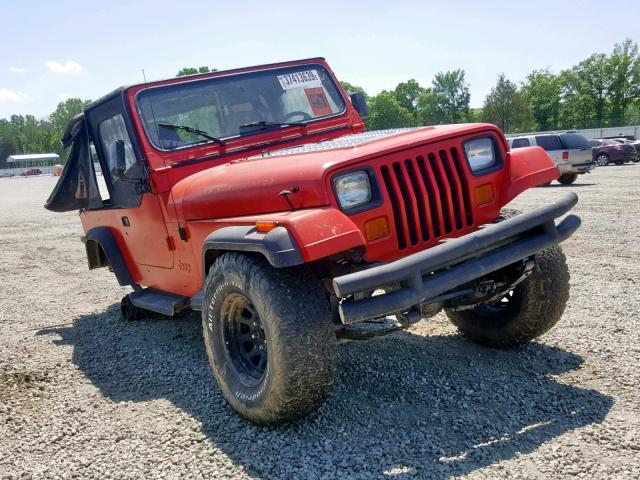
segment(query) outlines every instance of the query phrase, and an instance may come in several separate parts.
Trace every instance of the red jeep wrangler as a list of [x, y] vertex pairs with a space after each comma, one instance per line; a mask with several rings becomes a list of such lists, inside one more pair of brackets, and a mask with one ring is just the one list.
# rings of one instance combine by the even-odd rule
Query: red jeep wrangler
[[[450, 125], [412, 129], [366, 132], [362, 119], [368, 111], [362, 94], [347, 95], [322, 57], [170, 79], [121, 88], [93, 103], [69, 124], [62, 143], [72, 147], [65, 168], [45, 207], [54, 211], [80, 210], [89, 268], [110, 267], [120, 284], [134, 288], [122, 301], [123, 318], [134, 319], [155, 312], [170, 316], [188, 308], [202, 311], [204, 338], [211, 368], [225, 398], [238, 413], [258, 424], [275, 424], [303, 417], [319, 407], [330, 391], [337, 339], [360, 339], [389, 333], [444, 310], [460, 331], [481, 344], [504, 348], [530, 341], [551, 328], [561, 318], [569, 293], [569, 273], [559, 244], [580, 226], [580, 218], [569, 214], [557, 226], [553, 220], [565, 214], [578, 202], [574, 193], [522, 215], [501, 215], [501, 208], [525, 189], [557, 179], [557, 167], [539, 146], [510, 151], [501, 131], [489, 124]], [[96, 175], [98, 164], [107, 188], [99, 188]]]

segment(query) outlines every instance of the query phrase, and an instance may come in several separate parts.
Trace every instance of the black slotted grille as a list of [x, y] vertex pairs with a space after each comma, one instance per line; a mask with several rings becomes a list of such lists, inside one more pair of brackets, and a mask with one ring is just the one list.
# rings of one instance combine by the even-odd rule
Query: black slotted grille
[[461, 157], [456, 147], [447, 150], [443, 149], [413, 158], [391, 161], [380, 167], [383, 183], [391, 204], [396, 235], [399, 249], [404, 249], [411, 246], [441, 238], [445, 235], [473, 225], [473, 213], [471, 207], [469, 184], [461, 164]]

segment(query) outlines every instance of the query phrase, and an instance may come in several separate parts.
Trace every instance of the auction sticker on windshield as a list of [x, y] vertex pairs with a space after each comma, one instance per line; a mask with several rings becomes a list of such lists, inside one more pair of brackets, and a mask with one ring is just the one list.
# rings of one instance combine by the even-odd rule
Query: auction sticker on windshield
[[330, 105], [326, 95], [322, 87], [318, 87], [314, 88], [307, 88], [304, 90], [314, 115], [317, 116], [329, 115], [333, 113]]
[[277, 76], [282, 88], [286, 90], [297, 88], [317, 87], [321, 86], [321, 80], [316, 70], [309, 70], [307, 71], [303, 71], [280, 75]]

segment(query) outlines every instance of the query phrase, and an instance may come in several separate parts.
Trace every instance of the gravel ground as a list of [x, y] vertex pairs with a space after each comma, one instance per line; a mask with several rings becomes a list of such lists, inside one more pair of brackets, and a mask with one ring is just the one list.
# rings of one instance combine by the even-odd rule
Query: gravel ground
[[126, 324], [119, 319], [119, 300], [125, 292], [106, 269], [87, 272], [77, 214], [51, 214], [41, 207], [54, 184], [54, 178], [0, 179], [0, 276], [0, 478], [177, 478], [573, 478], [640, 479], [640, 350], [639, 333], [640, 301], [637, 291], [640, 278], [640, 165], [601, 168], [570, 187], [554, 186], [530, 190], [513, 204], [526, 210], [572, 189], [582, 198], [575, 211], [583, 217], [583, 227], [565, 245], [572, 275], [572, 292], [567, 311], [558, 326], [535, 343], [519, 349], [503, 351], [482, 348], [461, 337], [442, 315], [386, 338], [340, 346], [338, 375], [332, 398], [308, 421], [278, 429], [257, 428], [239, 418], [228, 409], [210, 374], [197, 315], [171, 320], [155, 319]]

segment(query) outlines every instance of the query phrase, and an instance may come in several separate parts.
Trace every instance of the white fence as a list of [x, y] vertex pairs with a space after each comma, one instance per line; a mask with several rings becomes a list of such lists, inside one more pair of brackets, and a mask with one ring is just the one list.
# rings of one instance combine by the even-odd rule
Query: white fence
[[[613, 127], [584, 129], [579, 129], [571, 130], [579, 133], [590, 139], [617, 136], [633, 135], [636, 139], [640, 139], [640, 125], [633, 126]], [[515, 133], [506, 134], [507, 137], [513, 137], [525, 135], [532, 135], [550, 133], [555, 133], [553, 132], [530, 132], [526, 133], [521, 133], [513, 134]]]

